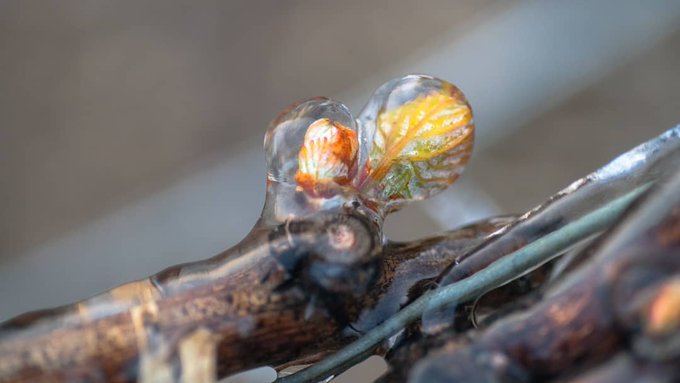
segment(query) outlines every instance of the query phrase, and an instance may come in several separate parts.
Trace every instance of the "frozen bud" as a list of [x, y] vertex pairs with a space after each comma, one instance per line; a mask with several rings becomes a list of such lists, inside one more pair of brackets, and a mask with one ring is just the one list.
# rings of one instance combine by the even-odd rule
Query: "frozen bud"
[[308, 193], [317, 196], [322, 196], [329, 193], [337, 186], [347, 186], [356, 173], [356, 164], [358, 145], [356, 133], [351, 129], [344, 126], [340, 123], [327, 118], [321, 118], [310, 124], [305, 134], [303, 144], [298, 156], [298, 170], [295, 176], [295, 180], [300, 187]]

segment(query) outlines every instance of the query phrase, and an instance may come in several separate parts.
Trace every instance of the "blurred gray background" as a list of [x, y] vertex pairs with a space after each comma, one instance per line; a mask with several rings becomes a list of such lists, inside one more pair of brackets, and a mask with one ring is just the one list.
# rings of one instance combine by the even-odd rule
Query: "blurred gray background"
[[0, 12], [0, 320], [29, 310], [66, 303], [157, 271], [171, 264], [206, 258], [234, 244], [250, 229], [261, 209], [264, 187], [263, 134], [270, 119], [292, 101], [319, 95], [334, 97], [357, 112], [372, 90], [390, 78], [409, 73], [428, 73], [455, 83], [466, 93], [475, 111], [478, 134], [477, 149], [462, 181], [432, 200], [410, 206], [388, 220], [388, 233], [394, 239], [411, 239], [492, 214], [526, 210], [620, 152], [680, 122], [680, 1], [501, 1], [497, 0], [433, 1], [168, 1], [2, 1]]

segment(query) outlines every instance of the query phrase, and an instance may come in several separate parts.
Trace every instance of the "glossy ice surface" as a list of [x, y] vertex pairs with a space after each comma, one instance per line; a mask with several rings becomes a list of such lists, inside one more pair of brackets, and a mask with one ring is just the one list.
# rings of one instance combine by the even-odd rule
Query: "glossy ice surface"
[[424, 199], [442, 190], [456, 180], [470, 157], [474, 138], [474, 128], [472, 111], [464, 95], [454, 85], [432, 77], [411, 75], [385, 83], [375, 92], [358, 118], [360, 130], [360, 173], [356, 183], [357, 188], [366, 196], [386, 204], [392, 209], [407, 201]]
[[335, 200], [357, 199], [370, 206], [381, 215], [398, 208], [405, 202], [426, 198], [442, 190], [456, 180], [470, 156], [473, 144], [474, 130], [472, 111], [463, 94], [453, 85], [430, 76], [410, 75], [385, 83], [373, 95], [356, 120], [344, 105], [325, 98], [316, 98], [294, 105], [283, 113], [271, 124], [265, 139], [269, 186], [277, 189], [279, 197], [284, 189], [295, 189], [290, 195], [296, 199], [268, 204], [276, 221], [291, 215], [300, 216], [309, 205], [324, 206]]

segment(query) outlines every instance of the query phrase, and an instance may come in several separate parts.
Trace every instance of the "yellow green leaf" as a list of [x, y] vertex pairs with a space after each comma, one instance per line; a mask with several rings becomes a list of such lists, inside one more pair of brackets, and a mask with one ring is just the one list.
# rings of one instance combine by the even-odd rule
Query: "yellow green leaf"
[[373, 140], [369, 155], [368, 172], [368, 186], [378, 188], [382, 198], [386, 200], [424, 198], [446, 187], [456, 179], [470, 155], [474, 133], [474, 127], [472, 121], [472, 111], [460, 91], [452, 85], [445, 83], [442, 87], [416, 97], [410, 101], [388, 110], [384, 110], [377, 116]]

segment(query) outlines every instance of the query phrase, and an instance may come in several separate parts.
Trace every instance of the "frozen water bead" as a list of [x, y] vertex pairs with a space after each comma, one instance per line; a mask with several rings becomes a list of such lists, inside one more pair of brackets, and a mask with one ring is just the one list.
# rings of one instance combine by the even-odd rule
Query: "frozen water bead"
[[326, 98], [314, 98], [292, 106], [282, 113], [271, 124], [265, 136], [265, 145], [268, 179], [271, 181], [295, 185], [295, 176], [299, 168], [299, 154], [303, 145], [305, 134], [312, 123], [321, 119], [328, 119], [341, 125], [346, 128], [356, 132], [356, 127], [354, 119], [345, 105]]
[[359, 159], [359, 175], [355, 181], [356, 186], [364, 195], [387, 204], [392, 209], [406, 201], [423, 199], [441, 191], [457, 179], [469, 159], [473, 146], [474, 128], [472, 111], [463, 93], [450, 83], [429, 76], [411, 75], [385, 83], [375, 92], [358, 118], [360, 146]]

